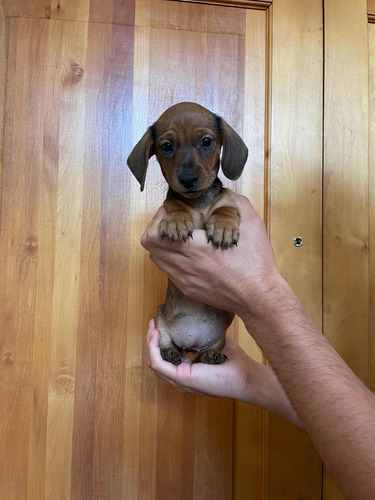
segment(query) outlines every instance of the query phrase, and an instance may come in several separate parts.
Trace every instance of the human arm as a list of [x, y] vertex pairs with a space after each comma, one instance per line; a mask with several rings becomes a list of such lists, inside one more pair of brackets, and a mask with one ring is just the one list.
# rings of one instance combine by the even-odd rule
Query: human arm
[[245, 197], [233, 196], [241, 214], [241, 233], [238, 247], [220, 251], [207, 243], [204, 231], [194, 231], [194, 240], [187, 243], [177, 242], [172, 245], [157, 238], [158, 214], [145, 233], [142, 242], [156, 264], [164, 270], [185, 295], [237, 313], [243, 320], [248, 330], [265, 354], [282, 385], [301, 421], [325, 463], [348, 498], [374, 498], [375, 490], [375, 397], [357, 378], [309, 318], [290, 287], [277, 271], [271, 247], [263, 224]]

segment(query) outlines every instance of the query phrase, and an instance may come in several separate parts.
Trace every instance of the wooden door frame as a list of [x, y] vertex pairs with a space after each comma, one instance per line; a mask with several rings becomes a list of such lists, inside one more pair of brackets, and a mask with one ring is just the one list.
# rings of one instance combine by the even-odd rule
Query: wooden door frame
[[267, 10], [272, 4], [272, 0], [166, 0], [169, 1], [175, 1], [191, 3], [195, 3], [213, 5], [225, 6], [232, 7], [247, 8], [263, 10]]
[[368, 22], [371, 23], [375, 23], [375, 0], [367, 0], [367, 8]]

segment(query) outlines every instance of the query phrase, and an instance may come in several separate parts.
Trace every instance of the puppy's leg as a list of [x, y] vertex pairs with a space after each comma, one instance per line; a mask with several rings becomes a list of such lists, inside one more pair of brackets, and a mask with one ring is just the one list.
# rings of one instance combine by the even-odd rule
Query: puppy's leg
[[166, 361], [170, 362], [175, 365], [178, 365], [182, 363], [181, 355], [168, 332], [168, 330], [164, 322], [160, 313], [160, 305], [158, 308], [158, 315], [155, 321], [156, 327], [160, 334], [160, 338], [159, 343], [161, 357]]
[[203, 351], [200, 351], [195, 354], [195, 362], [201, 362], [207, 364], [222, 364], [228, 359], [226, 355], [220, 351], [225, 346], [225, 336], [219, 338], [217, 342], [208, 349]]
[[221, 245], [227, 248], [232, 244], [237, 245], [239, 238], [239, 222], [240, 218], [237, 209], [233, 207], [227, 207], [223, 206], [213, 211], [206, 225], [206, 232], [208, 241], [213, 240], [218, 249]]

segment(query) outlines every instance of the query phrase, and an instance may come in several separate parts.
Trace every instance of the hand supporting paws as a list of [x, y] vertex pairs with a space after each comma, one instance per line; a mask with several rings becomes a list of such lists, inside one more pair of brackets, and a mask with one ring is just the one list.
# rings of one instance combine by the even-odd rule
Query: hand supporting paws
[[194, 227], [193, 220], [191, 216], [187, 211], [181, 210], [173, 210], [166, 215], [160, 222], [159, 231], [161, 238], [167, 237], [171, 239], [172, 243], [176, 240], [182, 240], [186, 243], [188, 235], [192, 238]]
[[218, 249], [222, 245], [226, 248], [233, 244], [237, 246], [239, 238], [239, 216], [237, 210], [231, 207], [221, 207], [213, 212], [206, 226], [206, 230], [208, 241], [214, 240], [213, 241]]

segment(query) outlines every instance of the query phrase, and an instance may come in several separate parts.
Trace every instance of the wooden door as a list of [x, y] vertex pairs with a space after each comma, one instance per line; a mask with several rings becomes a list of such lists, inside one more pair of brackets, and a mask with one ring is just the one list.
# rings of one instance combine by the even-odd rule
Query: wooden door
[[[230, 401], [181, 394], [147, 369], [144, 334], [157, 305], [163, 301], [167, 279], [152, 264], [139, 244], [141, 234], [167, 192], [155, 160], [150, 165], [144, 193], [126, 167], [126, 158], [135, 142], [166, 107], [182, 100], [197, 101], [224, 117], [242, 135], [249, 148], [249, 160], [240, 181], [225, 184], [248, 196], [267, 223], [279, 268], [321, 328], [323, 304], [327, 334], [337, 346], [344, 345], [336, 327], [350, 299], [339, 295], [332, 313], [337, 280], [344, 266], [333, 267], [332, 236], [339, 225], [336, 193], [341, 189], [332, 170], [340, 122], [325, 115], [325, 158], [328, 168], [323, 172], [323, 18], [321, 1], [290, 0], [192, 3], [152, 0], [2, 1], [0, 11], [0, 114], [5, 132], [0, 134], [0, 157], [2, 164], [0, 247], [0, 340], [2, 359], [0, 366], [0, 498], [165, 499], [320, 499], [322, 494], [322, 464], [306, 435], [280, 419], [257, 408]], [[255, 359], [262, 360], [262, 355], [238, 319], [230, 332]], [[333, 87], [339, 71], [327, 57], [325, 101], [335, 106]], [[336, 12], [327, 8], [329, 34], [325, 46], [338, 48]], [[354, 298], [368, 269], [362, 266], [360, 274], [346, 276]], [[328, 476], [324, 474], [324, 498], [340, 498]], [[365, 201], [352, 205], [345, 196], [345, 211], [356, 207], [353, 228], [363, 213]], [[356, 12], [364, 14], [364, 2], [357, 1], [345, 14], [346, 21]], [[356, 349], [356, 367], [362, 367], [367, 343]], [[353, 335], [346, 333], [347, 351], [358, 345]], [[303, 237], [302, 248], [292, 245], [295, 236]], [[361, 299], [359, 317], [369, 308]], [[342, 263], [353, 254], [342, 254]], [[363, 176], [360, 189], [367, 186]]]

